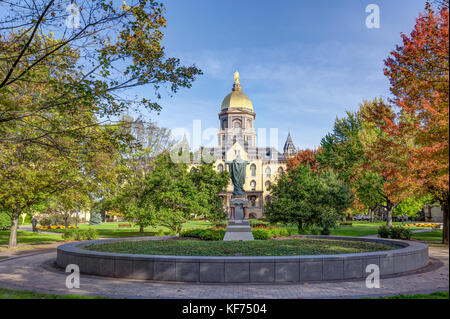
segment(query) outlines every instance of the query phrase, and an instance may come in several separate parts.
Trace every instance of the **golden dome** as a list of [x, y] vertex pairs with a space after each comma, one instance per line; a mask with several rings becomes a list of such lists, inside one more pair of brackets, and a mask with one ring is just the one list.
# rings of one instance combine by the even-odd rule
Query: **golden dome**
[[237, 70], [234, 75], [235, 81], [233, 87], [232, 92], [227, 95], [224, 99], [222, 103], [221, 109], [234, 108], [242, 108], [249, 109], [253, 111], [253, 107], [252, 103], [250, 99], [247, 95], [242, 92], [242, 90], [241, 86], [239, 82], [239, 74]]

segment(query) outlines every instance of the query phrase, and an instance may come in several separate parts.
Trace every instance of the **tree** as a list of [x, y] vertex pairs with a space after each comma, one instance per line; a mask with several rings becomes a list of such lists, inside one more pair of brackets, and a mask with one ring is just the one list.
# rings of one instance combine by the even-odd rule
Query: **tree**
[[89, 221], [89, 225], [98, 225], [102, 224], [102, 217], [100, 212], [95, 210], [91, 212], [90, 220]]
[[299, 150], [295, 156], [289, 159], [287, 165], [287, 169], [291, 169], [296, 167], [299, 165], [306, 165], [310, 167], [313, 171], [316, 171], [320, 169], [319, 163], [317, 159], [318, 155], [322, 150], [320, 146], [316, 151], [316, 149], [312, 150], [311, 149]]
[[156, 223], [172, 230], [178, 235], [180, 234], [183, 224], [192, 219], [195, 214], [208, 212], [202, 206], [203, 197], [199, 195], [198, 190], [191, 177], [186, 164], [182, 163], [174, 163], [171, 159], [169, 153], [161, 153], [155, 160], [153, 168], [151, 172], [146, 178], [145, 182], [144, 197], [145, 201], [152, 204], [155, 209]]
[[362, 134], [365, 126], [364, 120], [358, 112], [354, 113], [347, 111], [346, 116], [340, 119], [336, 118], [332, 132], [328, 133], [321, 141], [321, 147], [322, 151], [317, 155], [320, 167], [327, 167], [333, 169], [338, 175], [341, 180], [349, 185], [355, 195], [354, 210], [368, 210], [372, 223], [374, 219], [374, 210], [379, 206], [385, 204], [385, 198], [382, 186], [382, 181], [378, 174], [364, 169], [364, 165], [369, 161], [365, 153], [365, 148]]
[[[162, 29], [166, 26], [163, 6], [152, 0], [131, 0], [126, 4], [120, 5], [113, 1], [100, 0], [94, 1], [85, 1], [78, 7], [68, 0], [37, 0], [30, 3], [19, 0], [0, 2], [1, 11], [7, 13], [0, 20], [0, 72], [1, 76], [0, 81], [0, 125], [12, 122], [27, 126], [29, 130], [28, 135], [1, 135], [0, 142], [4, 141], [41, 143], [56, 135], [72, 133], [83, 126], [55, 126], [43, 132], [40, 126], [32, 125], [28, 120], [45, 116], [48, 112], [56, 109], [66, 117], [78, 112], [80, 107], [87, 107], [98, 117], [106, 121], [112, 116], [117, 116], [132, 106], [136, 111], [142, 108], [159, 111], [161, 107], [157, 101], [161, 96], [160, 87], [167, 87], [171, 93], [176, 93], [181, 87], [190, 87], [192, 82], [201, 71], [194, 66], [184, 67], [177, 58], [166, 56], [165, 49], [161, 44], [163, 37]], [[119, 94], [128, 88], [152, 84], [156, 98], [143, 97], [139, 99], [128, 99]], [[19, 101], [14, 92], [25, 85], [29, 90], [38, 91], [40, 87], [51, 87], [52, 95], [37, 95], [32, 99]], [[54, 61], [73, 59], [74, 49], [78, 58], [71, 64], [71, 73], [52, 67]], [[41, 77], [43, 69], [57, 73], [61, 70], [66, 79], [61, 82], [52, 77]], [[74, 18], [80, 25], [74, 25]]]
[[349, 187], [338, 179], [337, 175], [330, 170], [325, 170], [321, 172], [314, 172], [308, 166], [300, 165], [281, 175], [271, 190], [271, 199], [265, 204], [265, 214], [267, 219], [272, 222], [276, 222], [297, 223], [299, 231], [310, 225], [317, 225], [323, 228], [325, 231], [333, 227], [343, 214], [353, 203], [353, 195]]
[[202, 210], [199, 214], [214, 222], [221, 221], [227, 217], [223, 204], [223, 200], [218, 194], [225, 191], [230, 181], [230, 175], [228, 171], [224, 170], [220, 173], [215, 170], [212, 163], [204, 163], [204, 162], [199, 165], [195, 165], [194, 169], [191, 169], [190, 173], [190, 177], [194, 184], [197, 190], [201, 208]]
[[124, 135], [130, 137], [125, 142], [121, 151], [119, 161], [116, 163], [118, 175], [118, 184], [112, 195], [104, 198], [102, 202], [104, 210], [117, 212], [123, 214], [126, 219], [134, 222], [140, 226], [139, 232], [144, 232], [144, 228], [155, 224], [156, 216], [155, 208], [145, 195], [145, 185], [147, 177], [154, 170], [155, 160], [161, 153], [166, 152], [175, 144], [170, 136], [170, 131], [166, 128], [159, 127], [152, 121], [145, 122], [139, 118], [135, 120], [130, 116], [122, 116], [120, 128]]
[[[385, 61], [385, 75], [389, 78], [393, 95], [392, 104], [400, 110], [394, 112], [381, 104], [369, 114], [368, 119], [373, 122], [382, 133], [373, 152], [390, 172], [392, 179], [392, 187], [408, 189], [417, 195], [423, 195], [432, 194], [435, 200], [440, 203], [443, 210], [444, 220], [443, 243], [449, 243], [449, 218], [448, 214], [449, 192], [449, 49], [449, 31], [448, 6], [443, 5], [436, 14], [428, 3], [424, 13], [417, 18], [414, 29], [409, 36], [402, 34], [403, 44], [397, 46]], [[388, 155], [383, 160], [383, 153]]]

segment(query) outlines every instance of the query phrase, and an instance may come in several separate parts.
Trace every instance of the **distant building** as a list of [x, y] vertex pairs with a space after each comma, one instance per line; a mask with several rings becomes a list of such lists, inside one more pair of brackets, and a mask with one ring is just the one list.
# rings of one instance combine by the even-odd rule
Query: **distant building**
[[[289, 133], [285, 143], [282, 154], [272, 147], [256, 147], [256, 132], [254, 124], [256, 114], [254, 110], [252, 102], [248, 96], [243, 93], [241, 85], [239, 82], [239, 73], [236, 71], [234, 84], [232, 90], [223, 100], [220, 111], [218, 115], [219, 119], [218, 146], [213, 148], [208, 148], [210, 154], [215, 156], [215, 166], [217, 171], [228, 170], [226, 163], [235, 159], [238, 153], [243, 160], [250, 161], [247, 166], [246, 179], [244, 186], [249, 202], [249, 218], [256, 218], [262, 217], [264, 205], [270, 196], [270, 188], [273, 184], [277, 175], [283, 173], [286, 169], [287, 160], [296, 154], [295, 146]], [[224, 199], [225, 206], [228, 210], [233, 188], [231, 182], [226, 192], [219, 195]]]

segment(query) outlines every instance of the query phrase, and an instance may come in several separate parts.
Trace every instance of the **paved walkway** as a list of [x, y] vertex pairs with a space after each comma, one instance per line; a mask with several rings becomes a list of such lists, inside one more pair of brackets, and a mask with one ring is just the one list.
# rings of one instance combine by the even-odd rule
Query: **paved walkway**
[[79, 294], [97, 296], [136, 298], [179, 298], [194, 299], [211, 298], [215, 299], [224, 298], [237, 298], [241, 299], [250, 298], [284, 298], [350, 298], [373, 297], [397, 294], [429, 293], [438, 290], [449, 290], [449, 252], [448, 247], [430, 247], [431, 265], [424, 270], [395, 277], [381, 278], [381, 287], [377, 289], [367, 289], [364, 281], [347, 281], [323, 283], [278, 284], [272, 285], [240, 284], [198, 284], [168, 283], [99, 277], [95, 276], [81, 275], [80, 288], [70, 290], [65, 287], [66, 273], [54, 267], [53, 263], [56, 257], [56, 251], [45, 252], [22, 256], [12, 257], [5, 260], [0, 260], [0, 287], [15, 289], [27, 289], [46, 293], [63, 294]]

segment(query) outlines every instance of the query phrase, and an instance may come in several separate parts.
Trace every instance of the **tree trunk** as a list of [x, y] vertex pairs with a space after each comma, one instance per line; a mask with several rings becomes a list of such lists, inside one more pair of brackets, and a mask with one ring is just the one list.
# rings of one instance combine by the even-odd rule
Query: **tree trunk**
[[144, 232], [144, 226], [143, 225], [139, 225], [140, 227], [140, 228], [139, 232], [142, 233]]
[[303, 230], [302, 220], [301, 222], [299, 219], [298, 224], [298, 230], [299, 234], [301, 234]]
[[392, 205], [392, 203], [388, 201], [386, 208], [387, 208], [387, 214], [386, 219], [387, 219], [386, 223], [387, 227], [391, 228], [392, 226], [392, 217], [394, 205]]
[[374, 210], [371, 208], [369, 208], [370, 223], [373, 223], [374, 221]]
[[17, 247], [17, 233], [18, 229], [19, 221], [21, 210], [19, 206], [20, 205], [16, 205], [16, 208], [12, 215], [12, 220], [10, 234], [8, 247], [10, 248], [14, 248]]
[[441, 203], [441, 207], [443, 212], [443, 234], [442, 243], [444, 244], [448, 244], [449, 242], [449, 223], [448, 204], [448, 197]]

